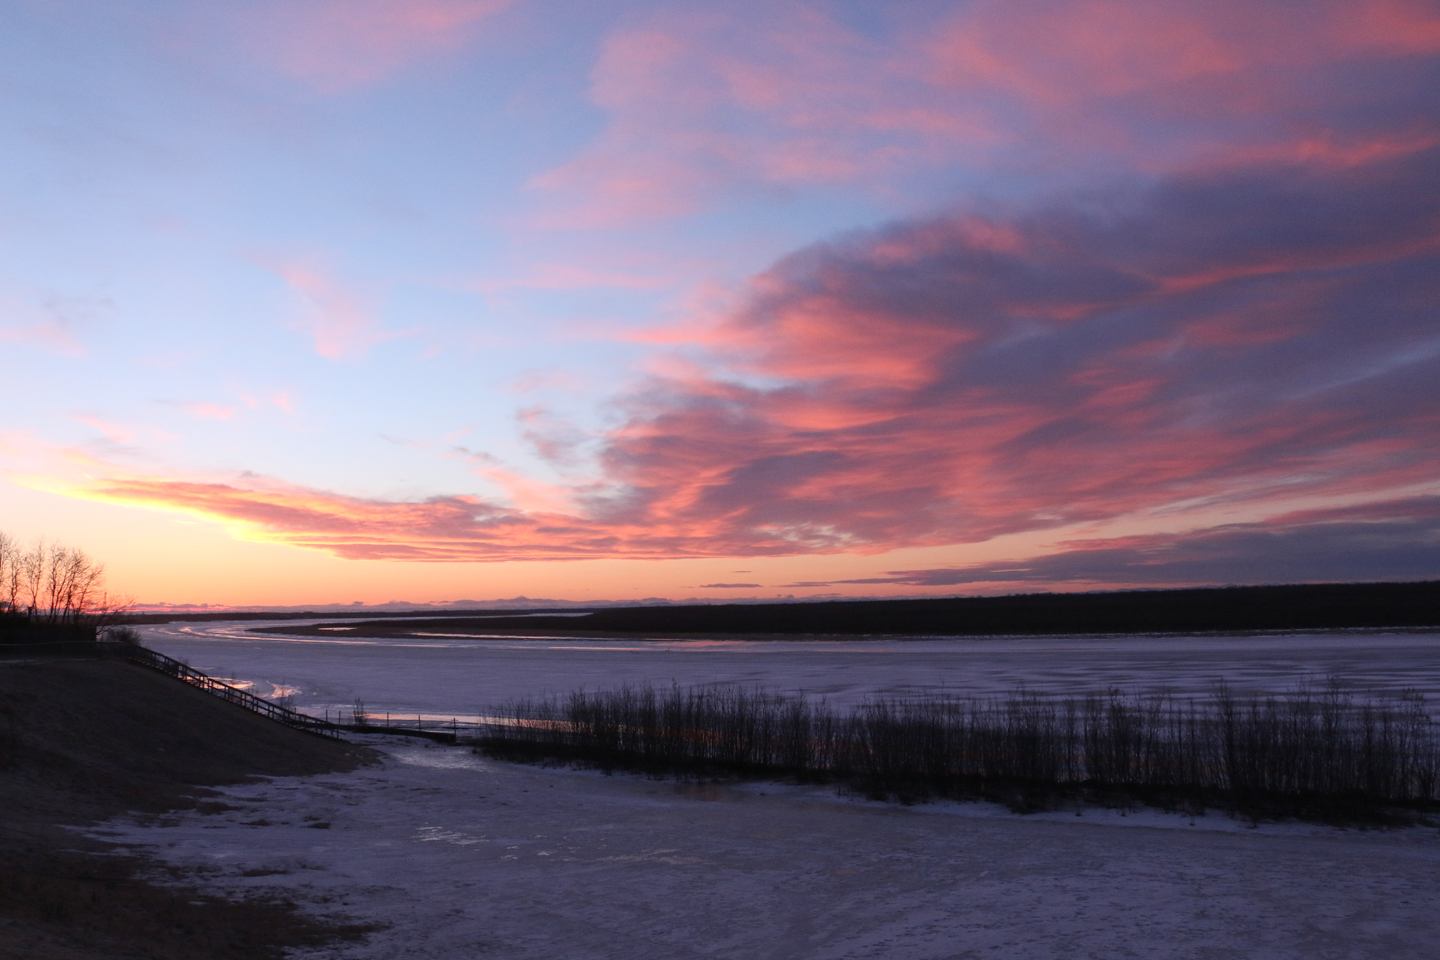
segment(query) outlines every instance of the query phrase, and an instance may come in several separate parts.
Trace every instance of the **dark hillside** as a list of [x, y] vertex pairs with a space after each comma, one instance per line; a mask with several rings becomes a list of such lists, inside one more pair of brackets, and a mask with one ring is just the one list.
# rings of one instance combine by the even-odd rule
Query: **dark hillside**
[[435, 633], [514, 633], [564, 636], [653, 635], [976, 635], [1083, 634], [1331, 629], [1338, 628], [1440, 626], [1440, 580], [1409, 583], [1324, 584], [1067, 594], [1031, 594], [1000, 597], [616, 608], [568, 618], [543, 616], [336, 623], [296, 628], [272, 628], [270, 632], [321, 635], [403, 636], [416, 631]]
[[304, 775], [351, 768], [371, 760], [369, 750], [291, 730], [160, 674], [116, 661], [44, 661], [0, 664], [0, 906], [0, 957], [64, 960], [124, 958], [281, 958], [283, 946], [320, 945], [337, 933], [280, 903], [231, 902], [180, 887], [154, 887], [133, 878], [146, 865], [129, 857], [95, 856], [103, 847], [59, 826], [90, 823], [130, 811], [148, 814], [205, 804], [206, 786], [238, 783], [256, 775]]
[[96, 627], [88, 624], [51, 624], [32, 621], [22, 617], [0, 616], [0, 645], [60, 642], [78, 642], [93, 641], [96, 636]]

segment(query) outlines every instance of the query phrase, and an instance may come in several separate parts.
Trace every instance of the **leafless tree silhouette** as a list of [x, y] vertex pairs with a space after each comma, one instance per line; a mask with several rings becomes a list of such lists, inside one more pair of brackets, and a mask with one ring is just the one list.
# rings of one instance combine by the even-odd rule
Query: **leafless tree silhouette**
[[104, 566], [90, 558], [84, 551], [41, 540], [27, 550], [8, 534], [0, 533], [0, 617], [41, 626], [110, 626], [132, 605], [130, 601], [107, 593], [104, 584]]

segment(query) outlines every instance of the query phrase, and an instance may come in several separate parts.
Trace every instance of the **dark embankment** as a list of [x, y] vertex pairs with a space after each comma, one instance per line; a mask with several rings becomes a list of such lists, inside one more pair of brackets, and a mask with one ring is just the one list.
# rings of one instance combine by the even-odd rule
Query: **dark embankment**
[[1440, 733], [1415, 695], [1389, 700], [1355, 698], [1337, 686], [1298, 689], [1279, 696], [1234, 697], [1222, 690], [1200, 702], [1109, 693], [1065, 700], [1019, 694], [993, 700], [948, 699], [874, 700], [846, 713], [797, 697], [739, 688], [624, 688], [493, 708], [490, 714], [504, 718], [480, 744], [485, 753], [504, 760], [564, 762], [657, 775], [789, 777], [835, 782], [874, 799], [990, 799], [1023, 811], [1053, 808], [1058, 802], [1143, 803], [1197, 811], [1213, 805], [1248, 817], [1293, 817], [1334, 822], [1414, 822], [1440, 809]]
[[88, 642], [96, 639], [97, 628], [90, 624], [50, 624], [31, 621], [25, 618], [12, 616], [0, 616], [0, 651], [6, 644], [63, 643]]
[[737, 605], [678, 606], [607, 609], [580, 616], [484, 617], [338, 623], [256, 630], [290, 634], [395, 637], [417, 633], [522, 634], [578, 637], [720, 635], [1017, 635], [1289, 630], [1383, 627], [1406, 628], [1440, 626], [1440, 580], [1411, 583], [1325, 584], [1070, 594], [1031, 594], [1000, 597]]
[[256, 775], [306, 775], [353, 767], [371, 760], [369, 750], [288, 729], [162, 675], [119, 661], [0, 662], [0, 945], [0, 956], [41, 960], [281, 958], [286, 946], [316, 945], [364, 933], [359, 929], [326, 926], [281, 902], [229, 901], [179, 886], [155, 886], [135, 878], [151, 866], [130, 856], [103, 855], [107, 845], [84, 839], [61, 825], [87, 825], [130, 811], [151, 815], [197, 806], [203, 812], [224, 809], [205, 787], [238, 783]]

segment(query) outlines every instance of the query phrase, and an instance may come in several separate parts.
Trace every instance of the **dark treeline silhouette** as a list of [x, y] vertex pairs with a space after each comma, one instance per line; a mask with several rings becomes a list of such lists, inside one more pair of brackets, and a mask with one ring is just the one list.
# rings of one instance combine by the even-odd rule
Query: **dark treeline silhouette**
[[104, 568], [80, 550], [40, 541], [26, 550], [9, 536], [0, 531], [0, 643], [24, 643], [94, 639], [97, 630], [113, 624], [123, 611], [125, 605], [107, 594], [104, 588]]
[[1206, 702], [1121, 695], [1115, 692], [1070, 700], [1018, 694], [992, 700], [937, 698], [871, 701], [845, 714], [802, 698], [739, 688], [657, 690], [648, 686], [514, 702], [492, 712], [501, 719], [480, 742], [484, 752], [501, 760], [570, 762], [602, 769], [685, 776], [760, 775], [836, 781], [872, 799], [980, 798], [998, 800], [1020, 810], [1045, 809], [1064, 799], [1138, 801], [1194, 811], [1213, 805], [1251, 816], [1300, 816], [1320, 819], [1373, 818], [1396, 809], [1433, 810], [1440, 795], [1440, 739], [1418, 694], [1390, 701], [1356, 700], [1334, 683], [1323, 688], [1303, 687], [1281, 696], [1234, 697], [1222, 687]]
[[[921, 635], [1087, 634], [1440, 626], [1440, 582], [1323, 584], [1129, 591], [1075, 594], [1029, 594], [997, 597], [608, 608], [580, 616], [530, 616], [378, 621], [344, 624], [360, 636], [400, 636], [410, 632], [515, 633], [580, 636], [645, 635]], [[286, 633], [322, 633], [321, 626], [278, 629]]]
[[[496, 609], [482, 609], [476, 608], [439, 611], [418, 609], [414, 610], [380, 611], [373, 610], [357, 611], [214, 611], [201, 612], [191, 611], [127, 613], [122, 621], [129, 624], [159, 624], [173, 622], [258, 621], [315, 619], [322, 617], [339, 620], [398, 618], [413, 618], [419, 615], [435, 618], [467, 618], [519, 616], [532, 612], [532, 608]], [[540, 609], [541, 613], [562, 613], [558, 608], [551, 610]]]

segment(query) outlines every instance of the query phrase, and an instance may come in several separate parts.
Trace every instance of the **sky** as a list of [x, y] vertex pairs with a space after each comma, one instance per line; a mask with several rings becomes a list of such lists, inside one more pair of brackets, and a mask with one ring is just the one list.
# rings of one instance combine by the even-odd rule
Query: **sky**
[[912, 0], [908, 2], [441, 0], [6, 0], [0, 12], [0, 531], [77, 546], [106, 564], [111, 588], [144, 604], [283, 605], [551, 598], [578, 601], [920, 595], [1440, 577], [1440, 6], [1416, 0]]

